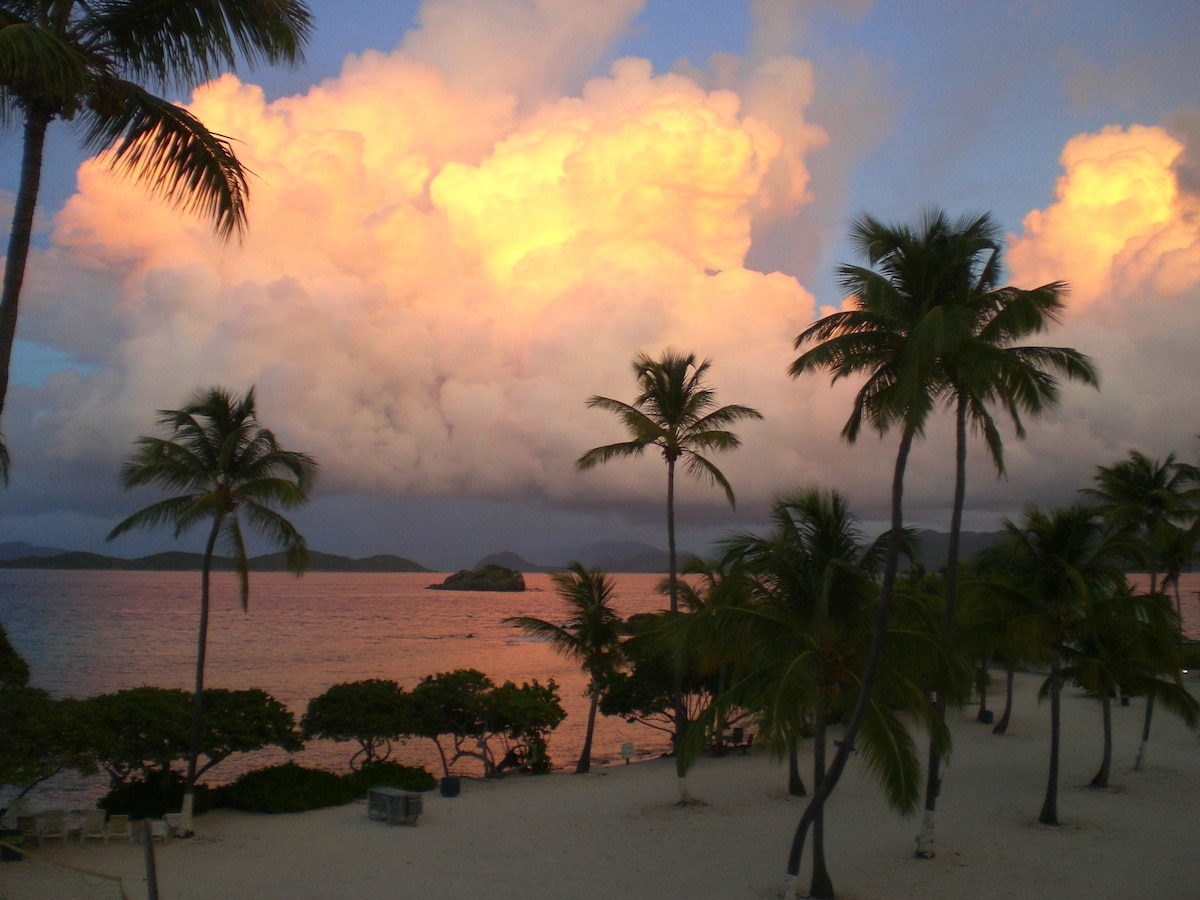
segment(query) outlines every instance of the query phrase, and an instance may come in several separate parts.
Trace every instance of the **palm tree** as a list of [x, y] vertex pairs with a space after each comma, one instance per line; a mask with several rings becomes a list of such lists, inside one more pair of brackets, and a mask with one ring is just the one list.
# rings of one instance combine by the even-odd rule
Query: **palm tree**
[[1077, 503], [1067, 508], [1047, 512], [1035, 506], [1028, 507], [1020, 524], [1004, 520], [1004, 542], [980, 554], [981, 582], [978, 589], [997, 593], [1018, 612], [1009, 620], [1013, 631], [1020, 635], [1030, 660], [1049, 665], [1050, 675], [1041, 687], [1041, 696], [1049, 696], [1051, 717], [1050, 759], [1046, 791], [1038, 822], [1057, 826], [1057, 798], [1060, 739], [1061, 693], [1064, 680], [1074, 672], [1073, 665], [1079, 656], [1078, 645], [1089, 611], [1124, 588], [1124, 575], [1119, 566], [1120, 546], [1093, 507]]
[[808, 828], [841, 777], [879, 671], [893, 603], [903, 527], [903, 491], [905, 468], [914, 439], [922, 435], [930, 413], [948, 391], [940, 361], [966, 326], [960, 300], [975, 254], [970, 218], [952, 224], [941, 211], [924, 214], [917, 226], [887, 225], [866, 214], [852, 224], [850, 242], [867, 266], [843, 265], [837, 269], [839, 285], [850, 296], [849, 308], [826, 316], [802, 332], [795, 340], [796, 349], [813, 344], [790, 365], [789, 374], [795, 378], [814, 371], [829, 371], [834, 381], [865, 373], [867, 380], [858, 392], [841, 436], [853, 444], [865, 421], [882, 435], [897, 425], [901, 433], [893, 474], [891, 494], [891, 528], [871, 646], [863, 672], [863, 688], [848, 720], [846, 734], [820, 789], [816, 789], [798, 824], [789, 859], [788, 884], [793, 886]]
[[[1058, 281], [1030, 290], [997, 286], [1001, 272], [1000, 229], [986, 213], [957, 224], [955, 240], [966, 259], [960, 269], [963, 280], [955, 296], [960, 308], [947, 314], [947, 326], [957, 330], [940, 361], [947, 386], [946, 403], [954, 408], [956, 428], [955, 483], [945, 580], [945, 598], [942, 627], [950, 641], [956, 614], [960, 536], [965, 502], [968, 426], [981, 436], [1000, 477], [1004, 476], [1003, 443], [988, 406], [1000, 406], [1009, 414], [1019, 439], [1025, 436], [1021, 412], [1038, 415], [1058, 404], [1058, 382], [1055, 374], [1093, 386], [1099, 385], [1096, 371], [1089, 358], [1070, 348], [1017, 345], [1019, 341], [1061, 321], [1065, 285]], [[934, 857], [934, 817], [941, 786], [940, 757], [930, 743], [923, 825], [917, 839], [916, 856], [923, 858]], [[945, 703], [938, 699], [939, 712], [944, 720]]]
[[202, 562], [200, 615], [190, 748], [184, 798], [185, 825], [190, 832], [197, 762], [202, 736], [204, 678], [212, 559], [219, 539], [232, 558], [238, 575], [242, 610], [248, 609], [249, 587], [248, 560], [242, 525], [242, 516], [253, 532], [285, 551], [289, 568], [299, 576], [307, 564], [307, 545], [302, 535], [274, 507], [292, 509], [307, 502], [318, 464], [307, 454], [282, 449], [271, 431], [259, 425], [253, 386], [239, 399], [221, 387], [198, 392], [179, 410], [160, 410], [156, 422], [169, 433], [166, 438], [141, 436], [120, 471], [124, 488], [152, 485], [179, 493], [137, 511], [116, 525], [108, 535], [109, 541], [131, 530], [169, 525], [177, 538], [201, 522], [211, 522]]
[[559, 595], [568, 605], [568, 616], [564, 623], [556, 624], [531, 616], [509, 617], [503, 620], [507, 624], [513, 624], [533, 635], [548, 639], [552, 647], [563, 655], [578, 661], [589, 679], [586, 691], [590, 701], [584, 745], [575, 770], [578, 775], [589, 771], [595, 720], [605, 681], [616, 669], [620, 662], [623, 621], [611, 605], [613, 585], [604, 573], [596, 569], [586, 570], [580, 562], [571, 562], [568, 572], [555, 573], [551, 576]]
[[[1188, 464], [1177, 462], [1173, 453], [1164, 460], [1153, 459], [1137, 450], [1131, 450], [1128, 457], [1110, 466], [1098, 466], [1095, 473], [1096, 488], [1085, 489], [1084, 493], [1095, 500], [1108, 520], [1115, 526], [1124, 530], [1132, 537], [1135, 551], [1129, 555], [1129, 562], [1149, 572], [1151, 593], [1157, 593], [1159, 575], [1168, 571], [1170, 564], [1167, 558], [1173, 530], [1178, 526], [1189, 526], [1198, 519], [1197, 501], [1200, 490], [1200, 471]], [[1144, 765], [1154, 708], [1154, 694], [1147, 697], [1142, 736], [1134, 768], [1140, 771]]]
[[174, 205], [211, 218], [221, 239], [243, 233], [246, 222], [247, 177], [227, 138], [211, 132], [189, 112], [146, 89], [186, 90], [240, 63], [298, 62], [312, 29], [310, 13], [304, 0], [107, 0], [101, 4], [73, 0], [5, 0], [0, 3], [0, 117], [23, 122], [23, 153], [0, 302], [0, 417], [6, 400], [10, 361], [43, 164], [43, 151], [49, 123], [57, 119], [79, 123], [85, 147], [96, 152], [112, 147], [108, 162]]
[[[576, 461], [578, 470], [587, 470], [613, 459], [640, 456], [651, 446], [658, 448], [667, 466], [668, 596], [670, 615], [678, 615], [678, 568], [675, 529], [675, 465], [682, 460], [688, 475], [721, 486], [731, 506], [735, 505], [734, 491], [723, 473], [703, 454], [732, 450], [740, 446], [740, 438], [728, 428], [738, 421], [761, 418], [759, 411], [743, 405], [716, 406], [715, 393], [704, 381], [712, 360], [697, 362], [694, 354], [684, 354], [668, 349], [656, 360], [641, 352], [635, 357], [632, 367], [640, 392], [632, 404], [600, 396], [591, 396], [586, 405], [616, 413], [631, 439], [590, 449]], [[673, 700], [676, 732], [673, 739], [677, 750], [686, 731], [687, 720], [682, 687], [682, 660], [676, 656], [673, 678]], [[677, 752], [677, 774], [682, 802], [690, 802], [681, 758]]]
[[1162, 702], [1166, 708], [1194, 727], [1200, 707], [1181, 682], [1181, 661], [1176, 621], [1168, 599], [1161, 593], [1136, 594], [1126, 585], [1121, 585], [1114, 592], [1094, 594], [1072, 643], [1071, 659], [1063, 674], [1100, 702], [1102, 711], [1103, 749], [1101, 765], [1090, 785], [1099, 788], [1108, 788], [1112, 753], [1111, 696], [1121, 690], [1144, 694]]
[[[717, 608], [707, 641], [724, 645], [724, 655], [734, 661], [735, 680], [716, 705], [717, 711], [736, 705], [759, 713], [759, 736], [778, 753], [785, 753], [810, 728], [805, 716], [810, 714], [814, 753], [813, 786], [818, 792], [827, 776], [825, 761], [829, 725], [843, 715], [851, 699], [863, 689], [860, 674], [870, 640], [872, 611], [878, 594], [878, 577], [885, 555], [882, 543], [868, 545], [844, 498], [838, 492], [809, 489], [777, 500], [772, 513], [773, 527], [765, 536], [738, 534], [723, 542], [723, 570], [743, 573], [750, 581], [752, 602]], [[915, 810], [919, 796], [919, 762], [914, 741], [895, 713], [903, 708], [924, 714], [945, 747], [946, 730], [932, 718], [933, 710], [923, 689], [926, 662], [944, 662], [934, 631], [917, 631], [890, 632], [891, 643], [882, 665], [888, 677], [879, 679], [870, 698], [858, 748], [893, 806], [905, 813]], [[812, 897], [834, 897], [824, 853], [823, 808], [814, 817]]]

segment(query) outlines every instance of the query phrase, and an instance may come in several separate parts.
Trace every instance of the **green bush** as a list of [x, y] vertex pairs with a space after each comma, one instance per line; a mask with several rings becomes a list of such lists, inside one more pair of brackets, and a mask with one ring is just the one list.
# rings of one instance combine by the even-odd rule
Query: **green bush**
[[424, 791], [431, 790], [437, 786], [437, 780], [425, 768], [408, 766], [390, 761], [379, 761], [364, 767], [358, 771], [342, 776], [356, 788], [356, 796], [364, 796], [371, 787], [388, 786], [410, 791]]
[[[132, 819], [161, 818], [168, 812], [177, 812], [181, 809], [184, 790], [184, 777], [174, 770], [149, 770], [145, 778], [131, 778], [126, 781], [115, 783], [97, 805], [111, 814], [128, 814]], [[194, 800], [194, 812], [199, 813], [214, 807], [213, 792], [203, 784], [196, 784]]]
[[435, 778], [422, 768], [405, 766], [390, 762], [375, 763], [357, 772], [341, 775], [322, 770], [306, 768], [291, 762], [250, 772], [231, 784], [217, 790], [217, 804], [243, 810], [271, 813], [294, 812], [345, 804], [364, 797], [371, 787], [385, 785], [410, 790], [430, 790], [436, 785]]

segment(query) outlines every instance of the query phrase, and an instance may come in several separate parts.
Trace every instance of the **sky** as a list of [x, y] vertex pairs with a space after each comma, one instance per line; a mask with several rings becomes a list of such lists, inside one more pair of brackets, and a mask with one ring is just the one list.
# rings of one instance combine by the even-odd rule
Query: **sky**
[[[655, 453], [578, 473], [573, 462], [589, 448], [625, 439], [617, 418], [584, 405], [591, 395], [633, 400], [632, 358], [673, 348], [710, 361], [717, 402], [754, 406], [764, 419], [740, 424], [741, 449], [712, 457], [736, 490], [736, 510], [712, 486], [681, 478], [677, 494], [680, 547], [701, 553], [725, 533], [760, 527], [773, 498], [809, 484], [842, 490], [868, 528], [883, 528], [898, 434], [840, 440], [857, 384], [786, 375], [800, 331], [843, 303], [833, 270], [856, 259], [844, 236], [857, 215], [914, 223], [926, 209], [992, 213], [1006, 233], [1006, 281], [1023, 288], [1061, 280], [1070, 284], [1065, 320], [1039, 342], [1080, 349], [1100, 368], [1101, 389], [1065, 386], [1058, 409], [1028, 421], [1025, 441], [1004, 425], [1007, 478], [1000, 479], [977, 441], [969, 453], [966, 529], [988, 531], [1032, 502], [1059, 505], [1130, 450], [1200, 462], [1200, 70], [1194, 63], [1200, 23], [1190, 2], [1008, 1], [977, 8], [949, 0], [911, 4], [778, 0], [311, 0], [316, 29], [304, 65], [230, 73], [177, 99], [233, 145], [252, 175], [247, 238], [222, 246], [206, 223], [165, 207], [79, 150], [70, 125], [53, 126], [3, 431], [13, 458], [12, 482], [0, 495], [0, 538], [132, 556], [167, 548], [200, 549], [203, 535], [139, 534], [104, 543], [113, 524], [159, 495], [121, 490], [116, 475], [136, 436], [153, 433], [155, 410], [181, 406], [198, 387], [257, 388], [259, 416], [287, 448], [313, 453], [322, 469], [311, 505], [291, 515], [315, 549], [355, 556], [393, 552], [448, 571], [502, 549], [551, 564], [590, 541], [632, 539], [665, 548], [665, 464]], [[907, 522], [947, 531], [954, 465], [950, 416], [940, 411], [912, 454], [905, 491]], [[10, 126], [0, 137], [0, 224], [7, 228], [20, 153], [19, 131]]]

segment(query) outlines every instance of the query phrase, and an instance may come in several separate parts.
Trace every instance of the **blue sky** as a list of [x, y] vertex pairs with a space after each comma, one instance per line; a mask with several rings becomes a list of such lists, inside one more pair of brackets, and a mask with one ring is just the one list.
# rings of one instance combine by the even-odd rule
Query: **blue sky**
[[[1068, 389], [1061, 408], [1011, 447], [1009, 479], [998, 482], [978, 452], [971, 466], [968, 527], [987, 528], [1035, 498], [1058, 503], [1128, 448], [1195, 457], [1196, 230], [1193, 198], [1173, 181], [1195, 158], [1198, 18], [1187, 3], [1002, 2], [983, 8], [958, 4], [443, 0], [421, 3], [312, 2], [317, 29], [304, 67], [239, 73], [240, 83], [196, 94], [197, 113], [238, 140], [254, 172], [250, 237], [242, 248], [217, 249], [187, 217], [145, 212], [145, 201], [82, 160], [67, 126], [51, 132], [38, 239], [5, 433], [16, 458], [12, 484], [0, 499], [0, 538], [99, 549], [110, 525], [147, 496], [122, 497], [114, 473], [132, 438], [151, 429], [153, 408], [174, 405], [203, 383], [259, 384], [261, 416], [292, 445], [315, 452], [324, 468], [315, 504], [299, 517], [314, 547], [357, 555], [393, 551], [445, 569], [468, 564], [487, 551], [510, 549], [542, 562], [590, 540], [630, 537], [664, 545], [660, 464], [655, 458], [576, 475], [572, 460], [591, 445], [619, 438], [616, 422], [583, 408], [588, 395], [632, 396], [628, 360], [673, 344], [712, 358], [718, 400], [760, 407], [765, 424], [744, 428], [744, 449], [718, 460], [740, 494], [736, 513], [701, 484], [681, 490], [684, 545], [698, 549], [730, 528], [755, 526], [773, 495], [811, 481], [845, 489], [867, 522], [882, 521], [893, 438], [838, 442], [847, 396], [814, 379], [798, 384], [783, 377], [793, 336], [823, 310], [841, 303], [831, 271], [850, 256], [843, 237], [856, 214], [911, 221], [927, 207], [991, 211], [1010, 234], [1012, 278], [1023, 286], [1060, 277], [1075, 286], [1068, 321], [1048, 339], [1092, 353], [1105, 378], [1100, 395]], [[937, 424], [915, 457], [908, 506], [916, 523], [947, 527], [947, 433]], [[20, 141], [11, 127], [0, 145], [0, 200], [12, 201]], [[107, 549], [132, 554], [172, 544], [147, 535]], [[649, 128], [669, 137], [628, 150]]]

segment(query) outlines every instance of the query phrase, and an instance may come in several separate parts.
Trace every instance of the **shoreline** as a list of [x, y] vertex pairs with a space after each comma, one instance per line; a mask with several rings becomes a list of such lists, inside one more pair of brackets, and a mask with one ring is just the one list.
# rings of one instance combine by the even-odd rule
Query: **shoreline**
[[[365, 798], [342, 807], [278, 816], [218, 810], [197, 818], [197, 838], [156, 845], [160, 895], [177, 900], [243, 896], [262, 898], [320, 898], [359, 895], [458, 897], [473, 895], [540, 897], [779, 897], [787, 850], [806, 799], [786, 796], [786, 766], [757, 751], [699, 761], [688, 778], [700, 804], [679, 808], [670, 758], [597, 768], [587, 775], [510, 776], [492, 781], [465, 779], [459, 798], [428, 791], [417, 827], [391, 826], [368, 819]], [[1185, 898], [1195, 892], [1191, 837], [1200, 824], [1200, 749], [1196, 734], [1157, 709], [1145, 772], [1132, 771], [1144, 709], [1142, 698], [1114, 708], [1113, 787], [1103, 791], [1085, 786], [1100, 763], [1100, 704], [1072, 690], [1064, 693], [1058, 828], [1037, 825], [1048, 765], [1049, 711], [1036, 703], [1037, 675], [1019, 673], [1010, 733], [999, 737], [974, 720], [974, 706], [951, 718], [955, 744], [939, 804], [935, 860], [913, 859], [919, 815], [904, 819], [888, 808], [860, 758], [854, 758], [827, 809], [827, 862], [839, 897], [857, 900], [902, 896], [987, 898], [1045, 896], [1066, 900], [1144, 896]], [[104, 875], [75, 897], [111, 897], [112, 878], [120, 878], [129, 898], [146, 898], [142, 847], [75, 843], [34, 849], [36, 863], [0, 864], [0, 897], [25, 898], [42, 868], [59, 877], [68, 865]], [[802, 748], [802, 770], [811, 788], [811, 743]], [[802, 895], [808, 886], [809, 846], [801, 870]], [[1200, 683], [1193, 674], [1186, 681], [1194, 691]]]

